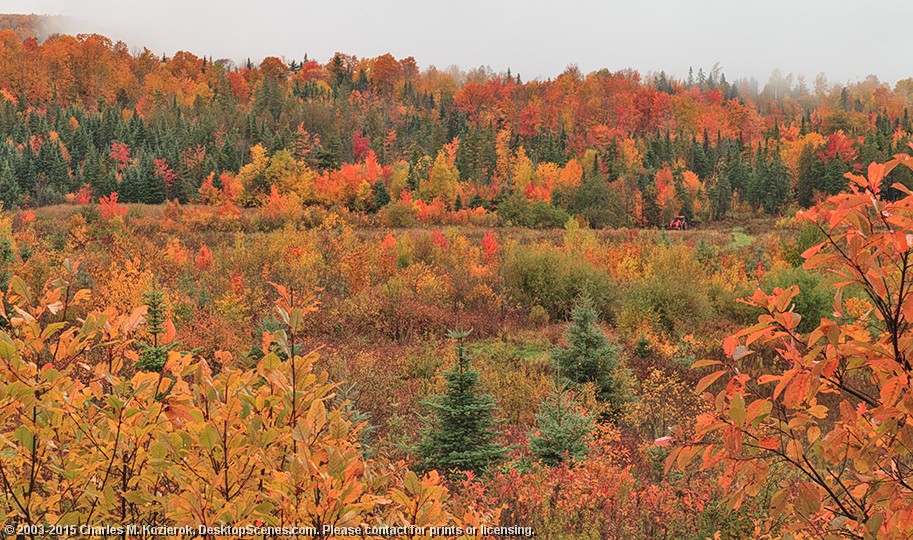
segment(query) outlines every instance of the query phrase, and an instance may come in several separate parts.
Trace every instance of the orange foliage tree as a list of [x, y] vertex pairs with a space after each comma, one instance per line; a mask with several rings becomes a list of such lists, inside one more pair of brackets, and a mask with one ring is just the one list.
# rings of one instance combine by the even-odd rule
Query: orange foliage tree
[[[801, 216], [820, 230], [825, 240], [804, 252], [806, 268], [827, 270], [837, 276], [833, 318], [823, 318], [817, 328], [805, 336], [797, 331], [800, 316], [791, 309], [799, 288], [775, 289], [771, 295], [758, 290], [746, 303], [762, 311], [757, 324], [740, 331], [723, 342], [728, 361], [700, 360], [693, 367], [717, 367], [697, 384], [701, 393], [720, 380], [729, 381], [717, 392], [704, 394], [714, 408], [698, 417], [695, 436], [669, 454], [666, 467], [683, 466], [700, 454], [703, 468], [722, 466], [720, 482], [734, 508], [747, 496], [756, 496], [768, 481], [779, 484], [771, 500], [771, 519], [786, 522], [786, 527], [825, 537], [841, 534], [863, 538], [908, 538], [913, 532], [913, 387], [913, 341], [910, 330], [913, 322], [913, 193], [901, 184], [892, 185], [906, 195], [895, 201], [882, 200], [884, 178], [899, 164], [913, 168], [913, 158], [902, 153], [886, 163], [869, 165], [867, 177], [849, 174], [850, 192], [833, 196]], [[777, 360], [756, 363], [754, 369], [743, 359], [762, 350]]]
[[[0, 499], [8, 525], [55, 526], [75, 534], [79, 525], [132, 524], [184, 526], [275, 525], [354, 527], [363, 525], [444, 526], [462, 523], [446, 510], [447, 491], [435, 473], [421, 478], [397, 465], [384, 466], [365, 458], [358, 438], [362, 426], [352, 421], [348, 406], [337, 399], [327, 374], [314, 369], [317, 353], [298, 355], [295, 343], [307, 315], [317, 307], [312, 295], [297, 294], [277, 285], [280, 298], [276, 307], [284, 327], [263, 337], [267, 354], [252, 368], [239, 366], [228, 352], [218, 352], [209, 360], [172, 350], [161, 372], [137, 370], [135, 339], [144, 322], [144, 306], [125, 314], [113, 306], [100, 311], [90, 308], [91, 291], [78, 288], [79, 264], [66, 260], [60, 276], [47, 282], [41, 291], [32, 290], [22, 279], [13, 276], [0, 304], [0, 492]], [[482, 517], [470, 513], [463, 518], [475, 523]]]

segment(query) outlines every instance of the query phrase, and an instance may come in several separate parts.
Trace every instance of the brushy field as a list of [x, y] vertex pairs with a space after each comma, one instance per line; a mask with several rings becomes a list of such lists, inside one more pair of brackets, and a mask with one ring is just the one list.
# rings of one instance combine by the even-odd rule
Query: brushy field
[[[377, 462], [421, 467], [418, 449], [429, 412], [428, 399], [445, 391], [445, 374], [456, 362], [448, 329], [471, 330], [467, 350], [485, 391], [494, 398], [498, 443], [507, 450], [504, 462], [484, 476], [449, 480], [452, 508], [500, 509], [500, 521], [535, 526], [546, 536], [604, 537], [622, 534], [652, 539], [656, 534], [698, 538], [720, 529], [738, 537], [751, 530], [766, 504], [763, 497], [733, 514], [723, 509], [716, 484], [705, 476], [662, 472], [663, 449], [653, 444], [677, 426], [687, 429], [704, 406], [692, 390], [697, 378], [688, 368], [698, 358], [721, 357], [722, 338], [754, 320], [758, 313], [736, 301], [756, 289], [801, 282], [797, 311], [815, 322], [830, 305], [830, 284], [823, 276], [799, 268], [799, 255], [815, 237], [787, 221], [684, 231], [590, 230], [571, 220], [564, 229], [540, 230], [462, 226], [386, 229], [344, 214], [324, 211], [283, 223], [257, 209], [220, 217], [210, 207], [169, 205], [163, 207], [135, 205], [112, 208], [92, 205], [63, 205], [4, 215], [4, 288], [12, 275], [37, 292], [67, 264], [80, 262], [71, 285], [91, 292], [68, 316], [75, 319], [109, 307], [127, 314], [145, 305], [149, 290], [161, 291], [173, 349], [211, 360], [212, 370], [254, 369], [268, 351], [263, 338], [284, 327], [275, 305], [288, 293], [313, 298], [318, 309], [305, 316], [292, 352], [320, 351], [313, 369], [327, 372], [335, 397], [353, 423], [362, 425], [357, 439], [364, 454]], [[596, 309], [598, 330], [614, 348], [618, 403], [611, 415], [595, 383], [568, 386], [557, 369], [554, 350], [568, 346], [569, 319], [584, 299]], [[557, 393], [566, 393], [574, 409], [598, 418], [584, 458], [555, 465], [542, 464], [530, 447], [544, 402]], [[103, 360], [100, 350], [89, 350], [83, 360], [90, 365]], [[139, 343], [156, 337], [141, 326], [133, 338]], [[579, 506], [580, 492], [587, 492], [595, 504]]]

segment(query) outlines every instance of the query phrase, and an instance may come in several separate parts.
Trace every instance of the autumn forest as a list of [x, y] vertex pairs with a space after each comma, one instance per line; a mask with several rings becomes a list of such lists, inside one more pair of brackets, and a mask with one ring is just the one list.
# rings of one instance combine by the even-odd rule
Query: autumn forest
[[551, 78], [526, 79], [510, 71], [420, 68], [417, 58], [334, 56], [237, 62], [182, 51], [161, 55], [95, 34], [48, 34], [36, 16], [0, 15], [0, 498], [5, 538], [194, 536], [202, 538], [726, 538], [909, 538], [913, 531], [913, 258], [913, 77], [890, 85], [872, 77], [844, 85], [774, 73], [767, 82], [728, 78], [719, 66], [694, 67], [685, 78], [652, 72], [567, 69]]

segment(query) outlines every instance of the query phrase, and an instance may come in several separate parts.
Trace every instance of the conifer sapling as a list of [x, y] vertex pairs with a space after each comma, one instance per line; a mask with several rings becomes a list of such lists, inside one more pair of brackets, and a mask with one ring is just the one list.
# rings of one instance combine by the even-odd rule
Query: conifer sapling
[[496, 443], [495, 401], [490, 395], [483, 392], [479, 386], [479, 372], [470, 367], [470, 360], [465, 350], [464, 341], [470, 332], [452, 331], [447, 335], [456, 341], [457, 364], [445, 374], [447, 389], [445, 393], [426, 402], [433, 414], [427, 426], [418, 450], [419, 455], [426, 469], [436, 469], [451, 475], [458, 475], [462, 471], [470, 471], [476, 474], [482, 474], [492, 465], [500, 461], [504, 455], [504, 448]]

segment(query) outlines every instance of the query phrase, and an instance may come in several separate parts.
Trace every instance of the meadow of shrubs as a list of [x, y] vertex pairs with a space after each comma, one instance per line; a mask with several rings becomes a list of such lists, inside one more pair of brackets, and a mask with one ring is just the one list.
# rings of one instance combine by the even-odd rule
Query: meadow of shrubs
[[[831, 308], [831, 278], [802, 268], [800, 253], [820, 240], [820, 234], [789, 219], [748, 223], [747, 228], [692, 231], [592, 230], [572, 219], [562, 228], [542, 231], [468, 225], [392, 228], [368, 226], [355, 214], [308, 210], [294, 219], [279, 219], [264, 207], [221, 216], [210, 206], [128, 206], [106, 199], [99, 204], [75, 204], [5, 213], [0, 230], [8, 326], [16, 300], [53, 290], [63, 297], [42, 323], [83, 324], [92, 313], [132, 314], [138, 321], [118, 336], [122, 375], [173, 371], [175, 358], [205, 358], [211, 373], [251, 373], [273, 358], [304, 357], [333, 389], [325, 398], [357, 432], [352, 442], [370, 463], [443, 473], [442, 486], [440, 524], [458, 520], [530, 526], [546, 537], [702, 538], [720, 530], [729, 537], [752, 534], [766, 515], [767, 501], [761, 496], [733, 512], [724, 507], [714, 476], [703, 473], [664, 472], [665, 441], [674, 428], [688, 432], [706, 406], [692, 390], [698, 378], [688, 369], [697, 358], [721, 357], [723, 338], [755, 320], [761, 311], [736, 301], [756, 290], [800, 283], [795, 311], [815, 322]], [[77, 363], [90, 366], [111, 361], [101, 342], [83, 351]], [[468, 407], [478, 424], [458, 432], [448, 423]], [[469, 437], [472, 451], [453, 448]]]

